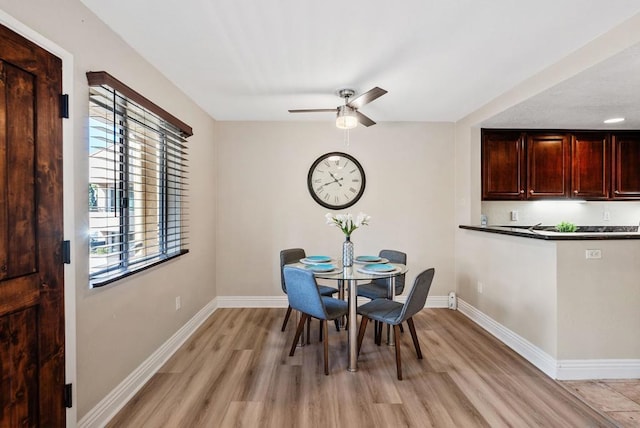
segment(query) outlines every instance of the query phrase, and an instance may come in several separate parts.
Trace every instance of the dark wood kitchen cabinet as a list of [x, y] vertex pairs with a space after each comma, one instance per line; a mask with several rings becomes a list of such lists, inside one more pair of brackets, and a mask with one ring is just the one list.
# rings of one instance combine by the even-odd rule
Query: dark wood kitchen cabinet
[[640, 130], [612, 132], [597, 130], [578, 130], [572, 131], [508, 129], [482, 129], [482, 200], [526, 200], [549, 199], [614, 200], [640, 200]]
[[594, 200], [604, 200], [608, 198], [610, 193], [610, 173], [611, 159], [609, 151], [609, 137], [607, 133], [603, 132], [579, 132], [572, 134], [571, 141], [571, 191], [570, 196], [576, 198]]
[[503, 131], [491, 132], [483, 132], [481, 156], [482, 182], [482, 200], [517, 200], [525, 198], [525, 184], [526, 175], [524, 174], [525, 162], [524, 133]]
[[526, 138], [527, 158], [527, 199], [565, 198], [569, 196], [570, 164], [570, 142], [568, 134], [529, 133]]
[[616, 200], [633, 199], [640, 199], [640, 132], [635, 131], [633, 132], [622, 132], [612, 133], [611, 137], [613, 162], [612, 163], [612, 199]]

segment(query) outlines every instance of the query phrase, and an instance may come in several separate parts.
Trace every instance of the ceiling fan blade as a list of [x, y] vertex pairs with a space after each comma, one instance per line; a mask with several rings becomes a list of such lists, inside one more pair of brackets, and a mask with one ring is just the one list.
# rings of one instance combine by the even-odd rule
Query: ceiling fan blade
[[377, 124], [375, 122], [365, 115], [359, 112], [359, 111], [355, 111], [359, 123], [367, 127]]
[[332, 108], [334, 109], [291, 109], [287, 111], [290, 113], [301, 113], [320, 112], [337, 112], [337, 108]]
[[383, 95], [387, 93], [387, 91], [383, 89], [378, 87], [374, 87], [374, 88], [360, 95], [346, 104], [353, 108], [358, 109]]

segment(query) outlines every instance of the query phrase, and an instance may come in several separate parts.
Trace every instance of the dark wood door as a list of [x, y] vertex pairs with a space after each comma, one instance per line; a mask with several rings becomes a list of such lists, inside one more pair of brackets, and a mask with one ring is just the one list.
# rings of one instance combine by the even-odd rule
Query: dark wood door
[[599, 199], [607, 199], [609, 195], [610, 158], [609, 153], [608, 134], [600, 132], [584, 132], [582, 133], [574, 133], [572, 137], [571, 152], [572, 165], [571, 168], [572, 173], [571, 186], [571, 197], [576, 198], [583, 198], [592, 200]]
[[525, 185], [524, 180], [526, 176], [524, 172], [525, 165], [524, 136], [519, 132], [496, 132], [484, 131], [482, 138], [482, 200], [516, 200], [525, 198]]
[[613, 199], [635, 199], [640, 198], [640, 132], [621, 132], [612, 134], [612, 145], [613, 161], [612, 163]]
[[564, 134], [529, 134], [527, 138], [527, 198], [531, 199], [557, 197], [564, 198], [568, 196], [569, 192], [570, 145], [568, 136]]
[[62, 137], [59, 104], [61, 89], [61, 60], [4, 27], [0, 26], [0, 427], [26, 426], [59, 427], [65, 425], [64, 388], [64, 327], [62, 242]]

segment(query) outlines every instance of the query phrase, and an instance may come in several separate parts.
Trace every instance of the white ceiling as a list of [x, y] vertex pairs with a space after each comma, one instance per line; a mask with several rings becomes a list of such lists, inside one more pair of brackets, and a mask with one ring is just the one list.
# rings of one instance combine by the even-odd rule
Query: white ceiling
[[[217, 120], [332, 120], [332, 113], [290, 114], [287, 109], [332, 108], [343, 102], [335, 93], [342, 88], [353, 88], [360, 94], [377, 85], [390, 92], [360, 110], [376, 121], [456, 121], [639, 12], [640, 0], [539, 0], [533, 1], [497, 0], [406, 0], [399, 2], [376, 0], [268, 0], [129, 0], [125, 1], [81, 0], [127, 42]], [[640, 128], [638, 61], [640, 49], [636, 48], [619, 56], [576, 77], [492, 119], [486, 126], [529, 126], [518, 122], [524, 120], [542, 127], [572, 127], [573, 120], [583, 128], [599, 128], [606, 108], [602, 101], [616, 99], [611, 85], [627, 97], [614, 104], [615, 115], [634, 110], [636, 128]], [[555, 122], [549, 100], [566, 125]]]

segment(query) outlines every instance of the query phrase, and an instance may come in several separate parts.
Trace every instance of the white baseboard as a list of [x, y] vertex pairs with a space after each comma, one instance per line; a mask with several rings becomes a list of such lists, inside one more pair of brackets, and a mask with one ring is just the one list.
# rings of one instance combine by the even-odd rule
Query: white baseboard
[[458, 298], [458, 310], [480, 326], [523, 357], [550, 377], [555, 379], [557, 374], [557, 364], [555, 359], [539, 348], [483, 313], [463, 300]]
[[623, 379], [640, 378], [640, 360], [634, 359], [571, 360], [557, 360], [530, 342], [494, 320], [485, 314], [461, 299], [458, 299], [458, 310], [520, 355], [550, 377], [559, 380], [613, 379]]
[[[217, 299], [219, 308], [286, 308], [288, 305], [287, 295], [281, 296], [219, 296]], [[448, 308], [448, 296], [434, 296], [432, 297], [428, 297], [424, 308]], [[406, 296], [401, 295], [396, 297], [397, 301], [402, 303], [406, 302]]]
[[603, 360], [559, 360], [557, 363], [557, 380], [563, 380], [605, 379], [636, 379], [640, 378], [640, 360], [622, 359], [607, 359]]
[[81, 428], [95, 428], [104, 427], [126, 404], [182, 345], [215, 310], [219, 307], [217, 298], [215, 298], [198, 312], [182, 327], [139, 366], [80, 420], [77, 426]]

